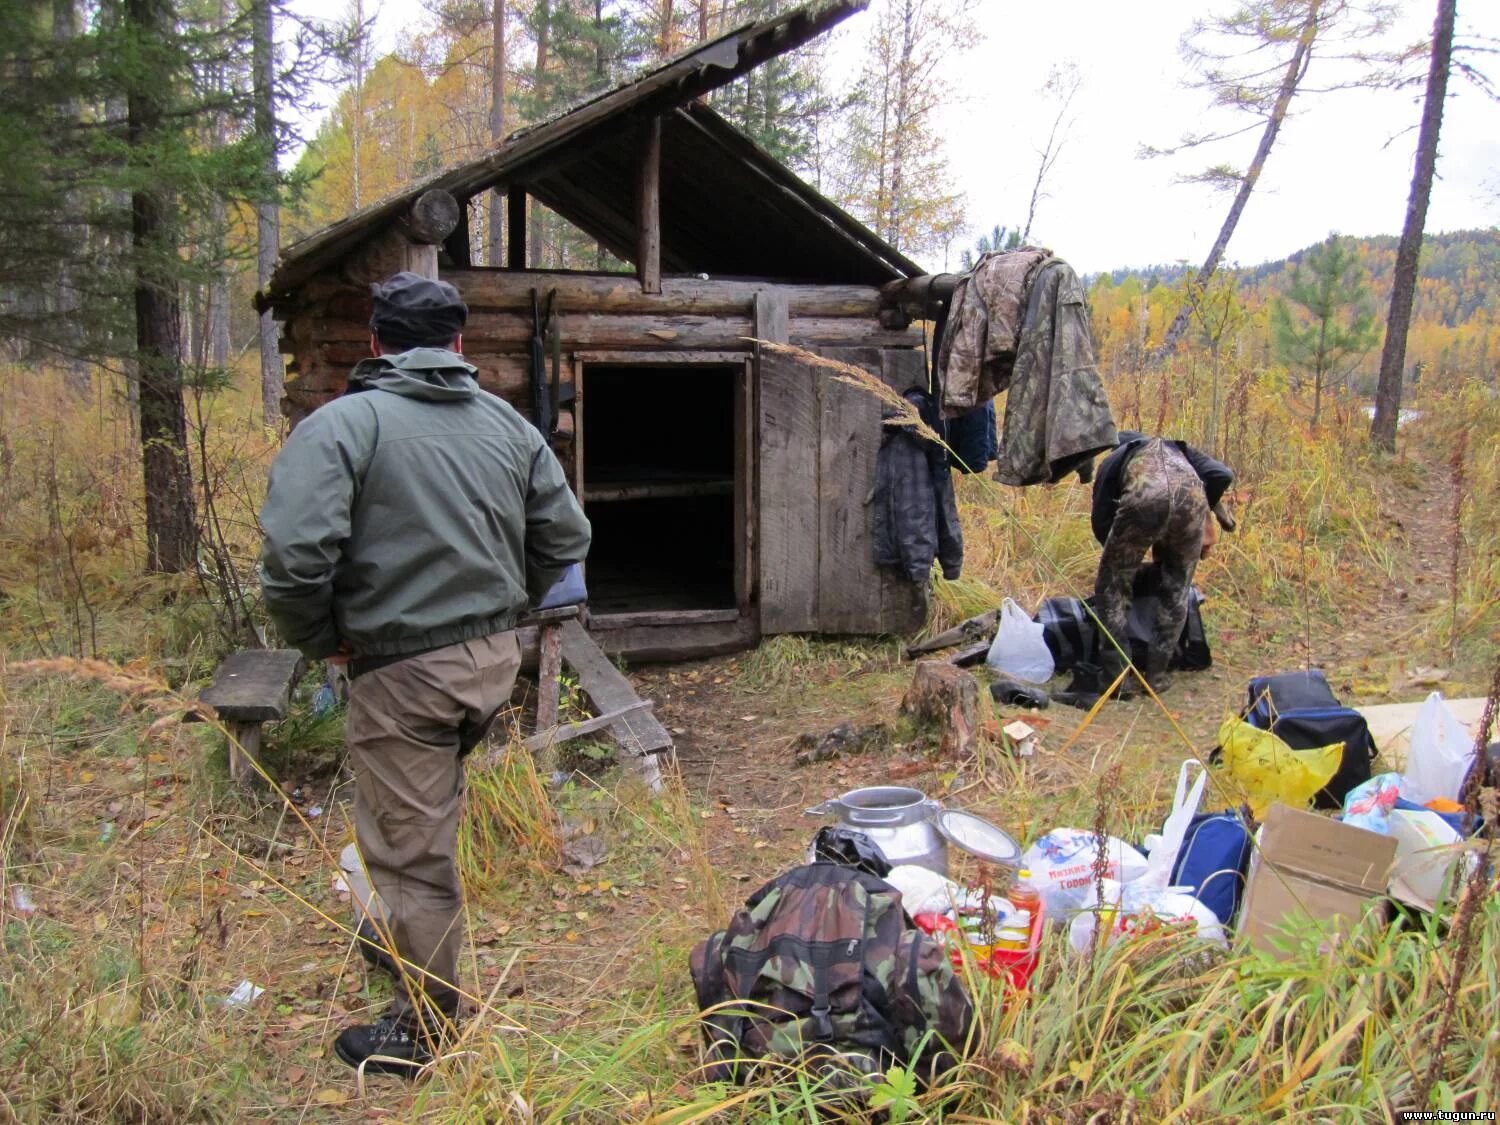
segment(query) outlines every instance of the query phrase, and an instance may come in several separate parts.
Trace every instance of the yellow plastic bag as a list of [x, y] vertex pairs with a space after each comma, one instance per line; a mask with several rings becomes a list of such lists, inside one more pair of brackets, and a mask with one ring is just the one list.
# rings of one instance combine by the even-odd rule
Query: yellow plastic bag
[[1221, 727], [1218, 736], [1225, 768], [1257, 819], [1262, 819], [1271, 803], [1280, 802], [1294, 808], [1305, 808], [1316, 793], [1327, 785], [1341, 764], [1344, 744], [1338, 743], [1314, 749], [1294, 750], [1273, 733], [1255, 727], [1239, 717], [1229, 716]]

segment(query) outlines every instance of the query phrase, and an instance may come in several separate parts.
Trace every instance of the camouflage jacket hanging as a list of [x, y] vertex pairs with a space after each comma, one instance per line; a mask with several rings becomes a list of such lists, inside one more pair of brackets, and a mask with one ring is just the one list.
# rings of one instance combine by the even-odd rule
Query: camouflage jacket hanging
[[1073, 269], [1061, 259], [1051, 258], [1041, 265], [1031, 283], [1010, 382], [995, 479], [1016, 486], [1055, 482], [1076, 470], [1084, 480], [1091, 479], [1093, 458], [1117, 445], [1116, 429], [1094, 358], [1084, 291]]
[[1004, 391], [1010, 381], [1030, 285], [1040, 266], [1053, 256], [1049, 250], [1025, 246], [1016, 250], [986, 253], [958, 282], [949, 305], [950, 312], [939, 349], [938, 363], [943, 389], [942, 412], [945, 419], [965, 414]]

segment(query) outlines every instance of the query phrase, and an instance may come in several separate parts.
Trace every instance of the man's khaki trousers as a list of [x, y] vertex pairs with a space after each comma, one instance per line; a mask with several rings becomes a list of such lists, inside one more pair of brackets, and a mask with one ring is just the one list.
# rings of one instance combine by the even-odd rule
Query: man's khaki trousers
[[[463, 927], [463, 895], [454, 857], [463, 793], [463, 761], [459, 754], [460, 728], [484, 723], [509, 699], [520, 665], [519, 645], [514, 630], [423, 653], [360, 675], [350, 682], [346, 735], [355, 774], [355, 828], [357, 842], [372, 883], [388, 913], [389, 935], [404, 966], [391, 1014], [408, 1022], [458, 1016], [458, 966]], [[417, 1003], [425, 992], [426, 1007]]]

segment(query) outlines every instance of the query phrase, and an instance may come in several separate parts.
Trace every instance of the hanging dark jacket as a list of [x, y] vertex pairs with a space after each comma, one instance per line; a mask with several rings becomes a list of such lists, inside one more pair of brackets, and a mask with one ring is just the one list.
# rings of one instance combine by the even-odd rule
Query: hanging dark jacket
[[[944, 577], [952, 581], [961, 575], [963, 548], [952, 481], [944, 448], [920, 436], [909, 426], [885, 425], [877, 460], [873, 505], [874, 560], [877, 565], [896, 567], [908, 581], [926, 585], [934, 558], [939, 561]], [[923, 390], [910, 390], [904, 395], [934, 432], [941, 433], [943, 427], [935, 401]]]
[[1116, 428], [1095, 362], [1083, 289], [1070, 265], [1054, 257], [1043, 263], [1032, 281], [1008, 394], [995, 478], [1005, 484], [1022, 485], [1055, 482], [1091, 463], [1099, 453], [1116, 447]]
[[[1125, 468], [1138, 451], [1151, 439], [1136, 431], [1121, 431], [1117, 448], [1100, 462], [1096, 471], [1092, 496], [1091, 523], [1094, 536], [1101, 545], [1106, 541], [1115, 518], [1123, 490]], [[1182, 453], [1203, 483], [1209, 508], [1217, 506], [1234, 479], [1232, 470], [1225, 464], [1180, 440], [1168, 441]]]

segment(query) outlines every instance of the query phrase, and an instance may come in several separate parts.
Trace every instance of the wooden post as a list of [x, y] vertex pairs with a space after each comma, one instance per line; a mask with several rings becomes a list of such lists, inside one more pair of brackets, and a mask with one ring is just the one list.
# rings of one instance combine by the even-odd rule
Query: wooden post
[[459, 203], [459, 218], [454, 230], [443, 240], [443, 248], [447, 254], [449, 262], [456, 268], [469, 268], [473, 265], [472, 258], [470, 220], [470, 200], [464, 200]]
[[538, 733], [557, 726], [562, 665], [560, 623], [554, 621], [540, 626], [537, 686], [538, 693], [535, 728]]
[[441, 189], [431, 189], [421, 194], [388, 229], [370, 239], [359, 252], [350, 256], [342, 265], [340, 272], [343, 279], [360, 286], [386, 278], [398, 271], [407, 271], [431, 278], [438, 278], [438, 246], [452, 235], [460, 220], [460, 205], [450, 193]]
[[526, 270], [527, 194], [523, 188], [512, 186], [507, 193], [506, 217], [507, 225], [506, 254], [506, 267], [513, 270]]
[[244, 788], [254, 787], [259, 775], [256, 765], [260, 749], [262, 725], [259, 721], [226, 720], [224, 724], [227, 734], [228, 764], [231, 781]]
[[638, 197], [639, 234], [637, 260], [637, 273], [643, 293], [661, 294], [660, 243], [660, 165], [662, 134], [660, 117], [653, 116], [644, 126], [643, 132]]

